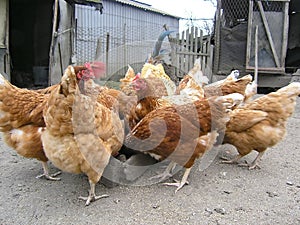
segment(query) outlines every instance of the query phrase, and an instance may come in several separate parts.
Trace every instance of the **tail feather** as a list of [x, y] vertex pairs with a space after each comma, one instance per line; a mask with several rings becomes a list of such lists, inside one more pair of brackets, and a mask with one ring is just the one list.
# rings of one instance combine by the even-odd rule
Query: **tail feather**
[[276, 91], [279, 93], [284, 93], [288, 95], [288, 97], [296, 96], [300, 95], [300, 82], [293, 82], [288, 85], [279, 89], [279, 90]]

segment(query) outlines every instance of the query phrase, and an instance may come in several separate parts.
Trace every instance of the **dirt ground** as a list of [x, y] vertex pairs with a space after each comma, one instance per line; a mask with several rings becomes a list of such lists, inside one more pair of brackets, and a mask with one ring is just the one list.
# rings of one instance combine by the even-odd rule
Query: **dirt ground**
[[[34, 178], [42, 172], [41, 164], [35, 160], [22, 158], [0, 140], [0, 224], [123, 224], [240, 224], [300, 224], [300, 102], [298, 97], [297, 109], [293, 116], [289, 119], [286, 138], [276, 146], [268, 150], [262, 160], [260, 170], [250, 171], [246, 168], [233, 165], [219, 164], [220, 156], [228, 156], [228, 149], [232, 155], [236, 152], [232, 146], [227, 145], [216, 148], [217, 156], [204, 171], [199, 170], [210, 163], [197, 161], [189, 177], [190, 184], [175, 194], [175, 188], [164, 186], [160, 184], [142, 185], [120, 185], [109, 188], [100, 183], [96, 187], [96, 194], [108, 194], [110, 197], [94, 202], [86, 208], [83, 201], [78, 200], [78, 196], [86, 195], [89, 187], [86, 176], [61, 173], [61, 181], [52, 181]], [[244, 158], [249, 162], [255, 158], [256, 152]], [[51, 172], [57, 172], [56, 168], [51, 165]], [[181, 177], [182, 171], [174, 176]]]

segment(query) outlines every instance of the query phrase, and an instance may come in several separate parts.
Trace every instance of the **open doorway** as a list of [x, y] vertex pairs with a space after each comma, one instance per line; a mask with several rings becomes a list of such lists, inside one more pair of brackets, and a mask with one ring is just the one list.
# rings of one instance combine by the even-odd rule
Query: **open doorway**
[[19, 87], [32, 88], [38, 88], [48, 86], [48, 76], [49, 54], [51, 39], [52, 28], [53, 6], [53, 0], [10, 0], [9, 5], [9, 47], [11, 59], [11, 80], [13, 84]]

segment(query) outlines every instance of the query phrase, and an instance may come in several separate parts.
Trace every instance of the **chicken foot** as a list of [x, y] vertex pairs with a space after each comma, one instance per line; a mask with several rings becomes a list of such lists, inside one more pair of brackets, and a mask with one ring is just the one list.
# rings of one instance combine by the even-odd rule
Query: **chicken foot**
[[226, 158], [221, 158], [224, 160], [220, 161], [220, 163], [227, 164], [237, 164], [239, 159], [241, 159], [243, 156], [239, 154], [239, 155], [236, 156], [232, 159], [231, 160]]
[[96, 196], [95, 193], [95, 188], [96, 184], [89, 180], [90, 185], [90, 189], [88, 197], [84, 197], [80, 196], [79, 199], [86, 201], [86, 204], [84, 205], [88, 206], [92, 201], [100, 200], [98, 199], [109, 197], [109, 196], [105, 194], [100, 196]]
[[191, 168], [187, 168], [184, 173], [183, 177], [182, 177], [181, 181], [179, 181], [175, 180], [175, 183], [164, 183], [163, 185], [171, 186], [175, 186], [178, 188], [175, 191], [175, 193], [182, 188], [185, 184], [189, 184], [189, 181], [188, 183], [187, 179], [191, 170]]
[[157, 182], [161, 182], [170, 177], [172, 177], [172, 172], [176, 166], [176, 163], [172, 161], [167, 167], [164, 172], [155, 176], [149, 178], [149, 180], [158, 179], [160, 180]]
[[[252, 170], [258, 168], [259, 170], [260, 166], [258, 164], [265, 152], [266, 151], [261, 151], [263, 152], [259, 152], [259, 153], [255, 159], [250, 165], [247, 163], [242, 164], [238, 164], [238, 166], [245, 167], [249, 167], [249, 170]], [[234, 159], [230, 160], [226, 159], [220, 162], [220, 163], [231, 164], [236, 164], [240, 158], [244, 157], [243, 156], [239, 154], [240, 155], [237, 155]]]
[[263, 152], [259, 152], [257, 156], [254, 160], [250, 165], [248, 164], [238, 165], [241, 166], [245, 166], [249, 168], [249, 170], [258, 169], [260, 169], [260, 166], [258, 164], [265, 152], [266, 151], [261, 151]]
[[60, 180], [60, 178], [56, 178], [54, 177], [61, 174], [61, 171], [55, 173], [50, 175], [49, 172], [49, 170], [47, 162], [42, 162], [42, 165], [44, 173], [40, 175], [39, 174], [36, 178], [38, 179], [44, 177], [49, 180], [56, 181]]

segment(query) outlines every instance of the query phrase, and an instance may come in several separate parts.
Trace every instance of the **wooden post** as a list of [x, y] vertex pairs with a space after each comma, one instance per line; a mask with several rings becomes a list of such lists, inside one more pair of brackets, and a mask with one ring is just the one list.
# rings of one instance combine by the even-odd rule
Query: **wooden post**
[[62, 59], [61, 46], [59, 42], [58, 44], [59, 55], [59, 59], [60, 65], [61, 73], [62, 75], [64, 71], [63, 68], [63, 64]]
[[179, 50], [180, 52], [180, 34], [178, 34], [180, 33], [176, 34], [175, 50], [176, 51], [175, 53], [176, 59], [175, 63], [176, 73], [176, 77], [179, 77], [179, 73], [180, 69], [179, 64], [180, 66], [180, 60], [179, 62], [180, 58], [178, 57], [180, 57], [177, 53]]
[[276, 66], [279, 67], [280, 67], [280, 63], [279, 60], [275, 47], [273, 40], [268, 23], [266, 16], [264, 12], [263, 7], [261, 1], [257, 1], [257, 2], [262, 19], [265, 29], [270, 45], [272, 51]]
[[49, 72], [48, 81], [48, 85], [51, 84], [51, 80], [52, 68], [54, 65], [54, 58], [53, 60], [54, 54], [54, 47], [56, 36], [55, 36], [57, 28], [58, 16], [58, 14], [59, 0], [55, 0], [54, 5], [54, 14], [53, 19], [52, 32], [52, 36], [50, 49], [49, 54]]
[[214, 73], [217, 73], [219, 70], [220, 52], [220, 40], [221, 18], [221, 0], [218, 0], [217, 3], [217, 8], [215, 18], [216, 16], [215, 35], [215, 43], [214, 58], [214, 62], [213, 69]]
[[288, 39], [289, 20], [289, 14], [288, 16], [289, 6], [289, 2], [286, 2], [281, 4], [284, 4], [284, 9], [283, 11], [284, 15], [283, 32], [282, 50], [281, 59], [281, 66], [284, 67], [285, 65], [285, 60], [287, 51]]
[[249, 1], [249, 6], [248, 23], [248, 28], [247, 39], [246, 56], [246, 67], [249, 67], [250, 65], [251, 49], [252, 32], [253, 20], [253, 1]]
[[[185, 35], [185, 52], [189, 52], [190, 42], [189, 28], [184, 32], [186, 32]], [[190, 59], [189, 55], [185, 55], [184, 70], [184, 71], [186, 74], [189, 70], [188, 66], [189, 60]]]
[[[255, 66], [254, 77], [254, 81], [252, 81], [256, 84], [258, 84], [258, 25], [256, 25], [255, 30]], [[256, 92], [257, 94], [257, 89]]]
[[126, 62], [128, 62], [127, 58], [126, 43], [126, 23], [124, 23], [123, 26], [123, 38], [122, 36], [123, 40], [123, 44], [122, 42], [123, 46], [123, 55], [124, 53], [123, 58], [123, 65], [129, 64]]
[[95, 60], [98, 61], [100, 57], [101, 53], [102, 43], [101, 42], [101, 38], [100, 36], [97, 40], [97, 43], [95, 56]]
[[106, 37], [106, 76], [108, 75], [108, 71], [109, 59], [109, 48], [110, 40], [110, 36], [109, 32], [107, 32]]

